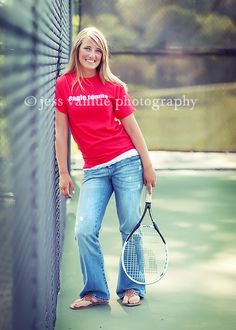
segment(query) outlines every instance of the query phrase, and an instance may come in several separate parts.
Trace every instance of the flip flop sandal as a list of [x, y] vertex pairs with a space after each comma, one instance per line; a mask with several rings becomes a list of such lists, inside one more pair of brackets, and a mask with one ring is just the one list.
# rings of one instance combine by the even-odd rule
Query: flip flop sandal
[[[97, 300], [92, 294], [88, 294], [83, 297], [83, 298], [75, 300], [70, 306], [71, 309], [76, 310], [80, 309], [87, 308], [98, 305], [104, 305], [108, 304], [108, 301], [104, 300]], [[87, 302], [84, 306], [83, 303], [83, 302]], [[82, 304], [80, 304], [81, 302]]]
[[126, 303], [125, 304], [122, 300], [122, 305], [129, 307], [133, 307], [141, 305], [141, 301], [139, 300], [137, 303], [130, 303], [130, 298], [138, 296], [139, 298], [140, 299], [140, 298], [136, 292], [132, 289], [128, 290], [124, 293], [123, 301], [125, 296], [126, 297], [128, 298], [128, 302]]

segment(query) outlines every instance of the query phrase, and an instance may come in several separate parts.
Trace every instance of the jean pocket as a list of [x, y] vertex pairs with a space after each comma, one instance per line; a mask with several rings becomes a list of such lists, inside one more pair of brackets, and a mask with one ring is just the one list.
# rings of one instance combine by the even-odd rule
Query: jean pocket
[[142, 164], [140, 156], [136, 155], [138, 156], [131, 157], [130, 160], [130, 164], [133, 166], [138, 165], [139, 166], [143, 165]]
[[121, 170], [126, 172], [126, 174], [135, 174], [142, 173], [142, 171], [143, 169], [141, 160], [139, 156], [136, 156], [129, 158], [124, 163], [122, 167], [121, 165]]

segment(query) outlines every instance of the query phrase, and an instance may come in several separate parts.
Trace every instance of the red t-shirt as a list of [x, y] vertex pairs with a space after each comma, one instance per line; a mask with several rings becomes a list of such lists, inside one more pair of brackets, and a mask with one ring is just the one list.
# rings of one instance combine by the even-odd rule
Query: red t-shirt
[[109, 161], [123, 153], [131, 149], [135, 148], [129, 136], [122, 125], [119, 121], [135, 111], [131, 101], [123, 86], [110, 82], [103, 83], [98, 75], [88, 78], [82, 78], [82, 84], [85, 90], [82, 90], [77, 82], [74, 84], [76, 77], [75, 73], [67, 73], [58, 78], [56, 82], [56, 92], [55, 105], [58, 110], [68, 116], [69, 127], [74, 139], [83, 155], [84, 163], [84, 168], [89, 168]]

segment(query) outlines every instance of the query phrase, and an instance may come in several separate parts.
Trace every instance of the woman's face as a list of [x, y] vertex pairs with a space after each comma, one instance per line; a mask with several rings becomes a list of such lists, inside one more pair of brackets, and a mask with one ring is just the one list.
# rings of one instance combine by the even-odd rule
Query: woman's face
[[85, 38], [82, 43], [79, 49], [79, 57], [80, 69], [81, 69], [84, 76], [89, 75], [94, 75], [96, 74], [96, 70], [100, 63], [101, 63], [102, 55], [102, 51], [95, 42], [88, 38]]

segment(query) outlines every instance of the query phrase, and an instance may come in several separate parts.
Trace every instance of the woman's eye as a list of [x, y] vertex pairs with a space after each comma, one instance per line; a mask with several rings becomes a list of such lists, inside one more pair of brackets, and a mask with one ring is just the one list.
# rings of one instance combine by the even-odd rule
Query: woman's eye
[[[91, 47], [87, 46], [87, 47], [82, 48], [87, 51], [91, 51], [92, 50]], [[97, 52], [95, 53], [102, 54], [102, 50], [100, 49], [98, 49], [94, 51]]]

